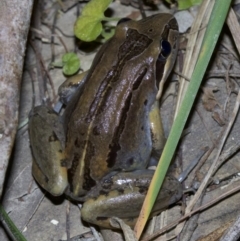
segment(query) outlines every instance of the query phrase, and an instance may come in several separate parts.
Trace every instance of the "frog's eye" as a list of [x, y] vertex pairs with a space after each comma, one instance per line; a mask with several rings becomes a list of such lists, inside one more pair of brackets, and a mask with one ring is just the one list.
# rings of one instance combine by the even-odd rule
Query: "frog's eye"
[[159, 58], [160, 61], [166, 60], [166, 58], [170, 55], [171, 51], [171, 45], [168, 41], [164, 40], [162, 40], [161, 43], [161, 51], [158, 58]]
[[126, 22], [130, 20], [133, 20], [129, 18], [123, 18], [119, 20], [117, 24], [118, 25], [122, 23]]

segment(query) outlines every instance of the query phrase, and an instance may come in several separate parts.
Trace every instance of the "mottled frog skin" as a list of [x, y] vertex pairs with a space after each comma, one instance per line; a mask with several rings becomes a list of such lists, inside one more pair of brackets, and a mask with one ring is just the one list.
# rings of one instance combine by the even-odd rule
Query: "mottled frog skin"
[[[109, 218], [114, 216], [124, 219], [128, 224], [133, 225], [139, 212], [152, 177], [153, 171], [147, 169], [150, 161], [158, 161], [165, 141], [159, 109], [159, 99], [161, 95], [163, 85], [171, 70], [175, 60], [178, 46], [178, 27], [175, 18], [169, 14], [158, 14], [139, 21], [130, 20], [119, 24], [113, 37], [105, 43], [97, 54], [87, 75], [81, 83], [75, 86], [74, 94], [67, 98], [67, 105], [65, 111], [61, 116], [45, 106], [38, 106], [32, 111], [29, 123], [29, 129], [30, 139], [33, 156], [33, 174], [38, 183], [45, 189], [53, 195], [60, 195], [64, 193], [76, 200], [85, 201], [82, 211], [83, 219], [101, 226], [110, 227]], [[177, 180], [168, 176], [156, 203], [154, 211], [158, 212], [165, 207], [174, 202], [181, 196], [181, 188]], [[68, 85], [74, 85], [71, 81]]]

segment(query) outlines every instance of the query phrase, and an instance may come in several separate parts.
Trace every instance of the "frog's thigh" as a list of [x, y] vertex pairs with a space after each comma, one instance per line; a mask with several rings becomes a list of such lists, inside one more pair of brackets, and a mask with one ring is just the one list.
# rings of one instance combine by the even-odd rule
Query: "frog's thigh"
[[158, 160], [160, 156], [164, 146], [165, 142], [164, 130], [163, 129], [161, 118], [158, 101], [155, 101], [154, 105], [153, 105], [149, 114], [149, 119], [151, 131], [152, 140], [153, 148], [152, 156]]
[[29, 119], [29, 135], [33, 157], [33, 164], [32, 168], [33, 176], [42, 187], [53, 195], [61, 195], [66, 188], [67, 184], [67, 170], [66, 166], [64, 162], [64, 156], [63, 147], [60, 140], [64, 135], [63, 133], [60, 133], [63, 129], [56, 113], [44, 106], [39, 106], [34, 109], [32, 114]]
[[[81, 211], [82, 217], [85, 221], [104, 227], [108, 228], [112, 228], [109, 222], [111, 217], [117, 217], [121, 219], [126, 223], [132, 227], [134, 226], [138, 217], [147, 192], [149, 183], [152, 178], [154, 172], [151, 170], [144, 170], [131, 173], [126, 173], [128, 179], [132, 173], [135, 180], [136, 180], [135, 184], [128, 185], [127, 187], [123, 188], [120, 183], [122, 183], [120, 180], [118, 189], [115, 185], [116, 190], [112, 190], [105, 194], [93, 199], [90, 199], [84, 203], [83, 207]], [[157, 197], [157, 199], [153, 209], [153, 214], [158, 213], [165, 209], [170, 205], [174, 203], [180, 199], [182, 195], [182, 191], [181, 184], [175, 178], [167, 176], [165, 179], [160, 192]], [[124, 177], [124, 172], [123, 174], [119, 173]], [[141, 177], [141, 180], [138, 178]]]
[[111, 191], [106, 195], [101, 195], [96, 199], [91, 199], [85, 202], [81, 211], [81, 215], [84, 220], [90, 223], [92, 223], [102, 227], [108, 228], [112, 228], [110, 224], [110, 217], [117, 217], [123, 220], [127, 224], [133, 227], [135, 224], [145, 197], [139, 192], [139, 188], [133, 187], [135, 188], [127, 188], [123, 191], [119, 191], [117, 190]]

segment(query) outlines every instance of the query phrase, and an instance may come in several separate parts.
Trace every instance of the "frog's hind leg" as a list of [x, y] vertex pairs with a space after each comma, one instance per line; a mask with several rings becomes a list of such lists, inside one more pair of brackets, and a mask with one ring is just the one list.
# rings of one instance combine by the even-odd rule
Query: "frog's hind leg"
[[57, 196], [62, 194], [65, 190], [68, 184], [67, 179], [67, 168], [65, 163], [64, 152], [65, 135], [63, 132], [63, 128], [58, 115], [54, 112], [45, 106], [38, 106], [30, 113], [29, 122], [29, 135], [33, 157], [33, 164], [32, 168], [33, 176], [42, 187], [53, 195]]
[[[141, 170], [133, 172], [122, 172], [115, 174], [111, 174], [103, 178], [100, 183], [90, 191], [88, 200], [83, 205], [81, 212], [82, 218], [86, 221], [107, 228], [112, 228], [110, 224], [110, 217], [117, 217], [123, 220], [127, 224], [133, 228], [138, 217], [146, 195], [151, 180], [154, 172], [153, 170]], [[165, 179], [152, 211], [153, 215], [160, 212], [176, 202], [182, 197], [182, 190], [181, 185], [175, 178], [167, 176]]]
[[162, 124], [158, 100], [156, 100], [151, 109], [149, 115], [149, 120], [151, 133], [152, 141], [152, 150], [151, 159], [152, 159], [157, 162], [158, 162], [159, 159], [162, 152], [163, 148], [165, 144], [165, 139], [164, 132]]

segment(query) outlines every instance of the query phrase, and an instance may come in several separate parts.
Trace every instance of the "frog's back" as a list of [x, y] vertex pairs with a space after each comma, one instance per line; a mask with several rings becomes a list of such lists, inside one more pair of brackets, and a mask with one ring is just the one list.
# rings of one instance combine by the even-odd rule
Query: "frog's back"
[[[149, 87], [154, 84], [150, 82], [149, 61], [145, 63], [137, 64], [139, 56], [135, 56], [127, 61], [118, 62], [114, 65], [103, 75], [105, 79], [98, 79], [105, 66], [97, 66], [87, 81], [81, 96], [74, 111], [71, 116], [68, 127], [67, 142], [67, 149], [71, 160], [80, 160], [85, 163], [85, 168], [91, 169], [91, 175], [93, 179], [98, 180], [108, 173], [113, 170], [131, 170], [145, 168], [151, 152], [151, 141], [150, 128], [148, 118], [148, 114], [153, 103], [157, 92], [157, 87], [147, 94]], [[104, 55], [101, 60], [105, 63]], [[82, 157], [78, 156], [81, 152]]]
[[[114, 37], [109, 42], [104, 45], [97, 55], [90, 70], [81, 95], [76, 106], [71, 115], [67, 132], [67, 143], [66, 148], [67, 158], [70, 163], [69, 178], [73, 180], [78, 180], [78, 186], [82, 186], [84, 190], [89, 190], [97, 181], [110, 172], [123, 170], [128, 171], [146, 168], [152, 149], [151, 134], [149, 120], [149, 113], [153, 104], [156, 99], [157, 90], [156, 77], [156, 62], [160, 51], [159, 40], [155, 41], [146, 34], [142, 34], [138, 29], [132, 28], [118, 28]], [[79, 184], [79, 178], [74, 178], [76, 175], [82, 178]], [[156, 30], [151, 29], [151, 34]]]

